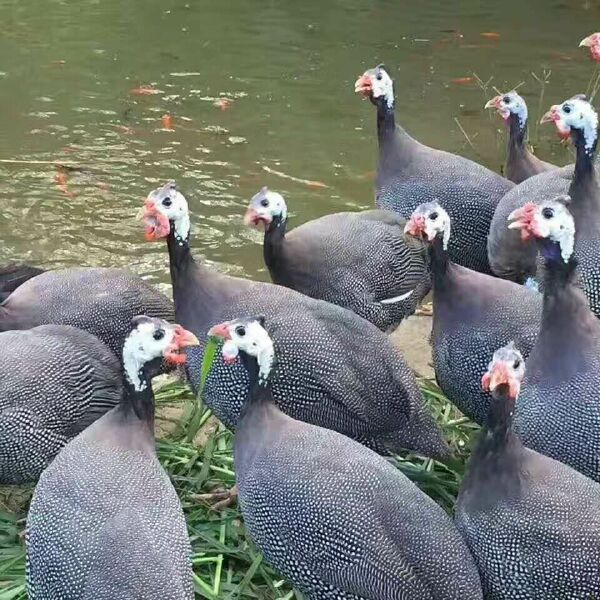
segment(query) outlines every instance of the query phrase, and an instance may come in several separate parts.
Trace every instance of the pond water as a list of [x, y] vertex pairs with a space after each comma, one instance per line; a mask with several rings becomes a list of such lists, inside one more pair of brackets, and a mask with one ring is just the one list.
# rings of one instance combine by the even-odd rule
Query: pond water
[[[471, 157], [498, 170], [504, 157], [504, 134], [499, 120], [482, 109], [494, 86], [504, 90], [519, 84], [537, 121], [540, 85], [532, 75], [549, 77], [542, 108], [585, 89], [594, 66], [579, 41], [600, 26], [600, 6], [583, 0], [425, 1], [242, 1], [146, 0], [138, 2], [95, 0], [31, 2], [4, 0], [0, 4], [0, 160], [0, 178], [0, 261], [23, 260], [44, 266], [93, 265], [129, 267], [165, 287], [169, 279], [164, 244], [147, 244], [134, 216], [148, 190], [168, 179], [175, 179], [188, 198], [193, 216], [194, 251], [228, 272], [266, 279], [258, 233], [244, 229], [241, 218], [249, 198], [264, 184], [285, 194], [294, 225], [330, 212], [371, 207], [376, 153], [374, 109], [353, 93], [354, 80], [367, 68], [384, 61], [395, 79], [399, 119], [420, 141]], [[551, 126], [531, 133], [540, 157], [562, 164], [570, 161], [568, 150], [560, 145]], [[53, 160], [78, 166], [81, 170], [56, 170]], [[493, 78], [487, 93], [477, 84], [475, 74], [483, 81]], [[140, 95], [140, 86], [150, 86], [161, 93]], [[172, 131], [164, 130], [163, 115], [169, 115]], [[278, 174], [323, 184], [311, 185]]]

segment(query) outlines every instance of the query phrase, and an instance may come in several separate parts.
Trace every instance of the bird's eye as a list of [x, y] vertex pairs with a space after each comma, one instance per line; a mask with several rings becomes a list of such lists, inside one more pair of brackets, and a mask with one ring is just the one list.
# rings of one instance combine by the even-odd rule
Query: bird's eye
[[381, 72], [378, 72], [376, 75], [376, 79], [380, 81], [383, 79], [383, 76]]
[[563, 112], [566, 112], [564, 113], [569, 114], [571, 112], [571, 108], [570, 105], [564, 105], [563, 108]]
[[520, 359], [515, 359], [513, 366], [514, 369], [518, 369], [520, 367], [521, 363]]
[[269, 200], [267, 198], [263, 198], [260, 203], [262, 207], [268, 207], [269, 205]]
[[503, 101], [505, 104], [509, 104], [510, 102], [510, 98], [509, 96], [505, 96], [503, 97]]
[[240, 337], [244, 337], [246, 333], [246, 331], [244, 327], [242, 326], [238, 326], [237, 328], [236, 326], [235, 333]]
[[429, 218], [431, 220], [436, 220], [438, 217], [438, 213], [434, 211], [435, 212], [430, 213]]
[[158, 329], [153, 332], [153, 338], [158, 341], [159, 340], [163, 339], [165, 334], [164, 330], [160, 329]]
[[162, 200], [162, 205], [166, 207], [170, 207], [172, 205], [172, 201], [170, 197], [167, 197]]
[[547, 207], [542, 210], [542, 216], [546, 219], [550, 219], [554, 216], [554, 212], [552, 208]]

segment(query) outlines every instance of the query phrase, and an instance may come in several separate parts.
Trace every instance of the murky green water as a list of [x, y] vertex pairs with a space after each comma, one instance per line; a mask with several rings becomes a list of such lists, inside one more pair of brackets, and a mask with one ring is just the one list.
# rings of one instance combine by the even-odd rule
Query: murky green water
[[[420, 140], [499, 168], [505, 151], [500, 123], [482, 109], [486, 94], [475, 84], [461, 80], [476, 74], [503, 89], [525, 81], [521, 89], [536, 117], [539, 86], [529, 73], [552, 69], [543, 107], [585, 89], [593, 68], [585, 50], [576, 48], [581, 38], [600, 27], [600, 6], [583, 0], [387, 1], [224, 1], [5, 0], [0, 3], [0, 159], [70, 162], [84, 169], [62, 175], [50, 164], [0, 164], [0, 260], [24, 260], [43, 265], [124, 265], [163, 283], [168, 281], [166, 253], [163, 244], [146, 244], [134, 215], [147, 191], [165, 179], [176, 179], [191, 203], [196, 251], [230, 272], [265, 278], [258, 233], [245, 230], [240, 220], [249, 197], [263, 184], [284, 192], [296, 223], [333, 211], [371, 206], [375, 151], [374, 110], [353, 94], [353, 82], [364, 69], [384, 60], [396, 79], [399, 119]], [[564, 164], [570, 158], [549, 127], [541, 130], [540, 156]], [[267, 169], [326, 184], [327, 188], [315, 188], [269, 173]], [[163, 93], [141, 96], [129, 91], [142, 85], [152, 85]], [[166, 113], [172, 116], [173, 131], [164, 131], [160, 118]], [[221, 96], [234, 100], [226, 111], [214, 105]], [[470, 147], [455, 119], [472, 140]]]

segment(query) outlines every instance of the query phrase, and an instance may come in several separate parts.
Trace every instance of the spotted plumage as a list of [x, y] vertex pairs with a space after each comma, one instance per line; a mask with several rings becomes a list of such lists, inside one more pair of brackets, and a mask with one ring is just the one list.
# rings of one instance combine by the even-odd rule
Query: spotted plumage
[[529, 202], [541, 204], [567, 192], [571, 199], [570, 209], [574, 217], [577, 233], [575, 253], [582, 284], [594, 313], [600, 317], [600, 269], [598, 265], [600, 258], [600, 188], [594, 162], [597, 139], [597, 114], [591, 104], [582, 96], [576, 96], [558, 105], [553, 106], [544, 119], [553, 121], [562, 136], [570, 136], [576, 150], [576, 163], [535, 177], [525, 182], [504, 197], [499, 205], [491, 227], [488, 247], [493, 270], [497, 275], [519, 281], [523, 281], [537, 272], [537, 278], [543, 283], [543, 264], [536, 263], [536, 254], [534, 245], [524, 245], [517, 232], [506, 231], [507, 219], [511, 212]]
[[57, 324], [70, 325], [89, 332], [108, 345], [115, 355], [120, 357], [124, 339], [128, 331], [130, 320], [140, 313], [173, 321], [173, 304], [164, 295], [135, 275], [123, 270], [103, 268], [73, 268], [42, 273], [21, 284], [0, 306], [0, 331], [15, 329], [26, 329], [45, 324]]
[[575, 227], [573, 218], [564, 203], [565, 199], [558, 199], [541, 205], [529, 204], [511, 215], [512, 226], [521, 230], [526, 237], [535, 239], [545, 262], [543, 311], [539, 334], [527, 360], [527, 373], [515, 415], [515, 430], [526, 446], [568, 464], [589, 477], [600, 482], [600, 398], [599, 394], [600, 354], [600, 323], [591, 311], [585, 295], [577, 285], [576, 267], [577, 262], [573, 254]]
[[105, 345], [92, 335], [69, 326], [47, 325], [23, 331], [11, 331], [0, 333], [0, 463], [0, 484], [18, 484], [36, 481], [43, 470], [66, 443], [91, 423], [118, 403], [122, 393], [119, 361]]
[[489, 395], [483, 392], [479, 384], [480, 374], [484, 371], [496, 348], [512, 340], [517, 341], [526, 357], [537, 338], [542, 309], [542, 298], [540, 294], [523, 286], [470, 270], [451, 262], [444, 247], [444, 239], [452, 240], [450, 217], [439, 204], [433, 202], [417, 207], [407, 225], [407, 231], [420, 238], [425, 237], [429, 246], [434, 295], [433, 304], [433, 328], [431, 337], [434, 367], [437, 381], [446, 396], [465, 414], [478, 423], [484, 423], [488, 411]]
[[407, 243], [403, 233], [405, 220], [392, 212], [379, 210], [328, 215], [301, 225], [286, 233], [287, 207], [281, 195], [264, 188], [252, 200], [246, 215], [246, 223], [252, 225], [264, 224], [264, 257], [273, 282], [294, 289], [311, 297], [324, 300], [344, 307], [365, 318], [384, 331], [395, 328], [405, 317], [413, 312], [431, 288], [426, 269], [426, 257], [421, 246]]
[[[269, 320], [278, 355], [277, 377], [273, 381], [273, 393], [278, 406], [293, 417], [334, 429], [361, 441], [380, 451], [411, 449], [427, 455], [445, 455], [447, 447], [433, 418], [427, 411], [415, 378], [400, 354], [391, 344], [387, 336], [367, 321], [345, 309], [323, 301], [313, 299], [281, 286], [225, 276], [193, 260], [187, 239], [183, 240], [177, 235], [177, 224], [181, 214], [188, 215], [186, 202], [184, 212], [178, 213], [179, 204], [186, 200], [178, 191], [168, 185], [151, 193], [146, 205], [149, 236], [155, 235], [158, 228], [167, 238], [177, 320], [204, 340], [211, 325], [241, 314], [264, 314]], [[246, 372], [239, 363], [227, 364], [219, 359], [206, 383], [206, 402], [225, 425], [234, 429], [247, 394], [248, 380]], [[188, 374], [196, 388], [200, 380], [202, 353], [202, 349], [189, 353]], [[165, 198], [171, 202], [167, 211], [161, 206]]]
[[13, 264], [10, 264], [0, 267], [0, 302], [4, 301], [11, 293], [23, 283], [29, 279], [44, 272], [41, 269], [27, 265]]
[[272, 341], [258, 320], [249, 318], [226, 323], [212, 329], [212, 333], [228, 339], [227, 346], [236, 345], [251, 383], [235, 438], [235, 468], [241, 508], [245, 524], [253, 539], [268, 561], [310, 600], [473, 600], [482, 598], [479, 576], [465, 544], [445, 512], [387, 461], [370, 450], [337, 432], [293, 419], [280, 411], [274, 403], [268, 376], [269, 355], [278, 364]]
[[[70, 442], [43, 473], [33, 496], [26, 528], [28, 594], [32, 600], [193, 600], [193, 586], [190, 557], [191, 551], [185, 520], [176, 492], [156, 456], [154, 441], [154, 400], [150, 379], [158, 370], [162, 356], [169, 357], [186, 345], [198, 342], [189, 333], [160, 319], [139, 316], [132, 322], [129, 337], [136, 335], [135, 344], [123, 347], [123, 365], [139, 364], [139, 371], [127, 374], [124, 380], [125, 392], [121, 403], [90, 426]], [[135, 386], [135, 380], [143, 382], [145, 386]]]
[[480, 572], [485, 598], [501, 600], [589, 600], [600, 596], [600, 485], [565, 465], [525, 447], [511, 428], [515, 400], [518, 408], [522, 400], [517, 397], [523, 373], [523, 356], [511, 345], [497, 351], [483, 380], [493, 394], [486, 426], [474, 452], [460, 490], [456, 512], [456, 522], [474, 557]]
[[436, 200], [442, 205], [456, 225], [454, 234], [449, 246], [450, 257], [456, 263], [478, 271], [490, 273], [487, 251], [487, 236], [492, 218], [498, 201], [513, 187], [512, 182], [476, 163], [457, 155], [427, 147], [414, 139], [402, 128], [396, 126], [394, 112], [394, 93], [392, 81], [384, 68], [380, 66], [366, 72], [356, 83], [356, 91], [368, 96], [377, 108], [377, 125], [379, 144], [379, 158], [376, 188], [376, 203], [381, 208], [393, 210], [408, 219], [416, 207], [423, 203]]
[[557, 168], [556, 166], [539, 159], [530, 151], [527, 141], [528, 119], [528, 110], [526, 102], [515, 90], [494, 97], [486, 103], [485, 108], [495, 108], [508, 127], [507, 154], [505, 169], [505, 175], [512, 182], [519, 184], [533, 176]]

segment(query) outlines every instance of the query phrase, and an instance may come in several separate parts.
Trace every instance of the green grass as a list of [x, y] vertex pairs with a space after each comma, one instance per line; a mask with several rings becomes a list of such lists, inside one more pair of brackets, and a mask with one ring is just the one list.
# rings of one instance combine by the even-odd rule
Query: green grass
[[[156, 393], [161, 435], [157, 445], [159, 457], [177, 489], [186, 515], [193, 551], [196, 597], [200, 599], [302, 599], [300, 595], [265, 562], [248, 537], [236, 506], [217, 513], [195, 497], [199, 494], [210, 492], [217, 488], [230, 488], [234, 483], [232, 448], [233, 436], [215, 421], [205, 408], [193, 415], [194, 398], [189, 390], [180, 383], [171, 383]], [[447, 465], [412, 456], [391, 459], [397, 467], [448, 511], [452, 510], [476, 427], [451, 406], [434, 383], [423, 380], [421, 384], [425, 397], [456, 454], [456, 459]], [[22, 533], [31, 489], [0, 489], [0, 600], [25, 600], [25, 557]], [[194, 441], [188, 441], [190, 431], [189, 420], [192, 415], [200, 429]]]

